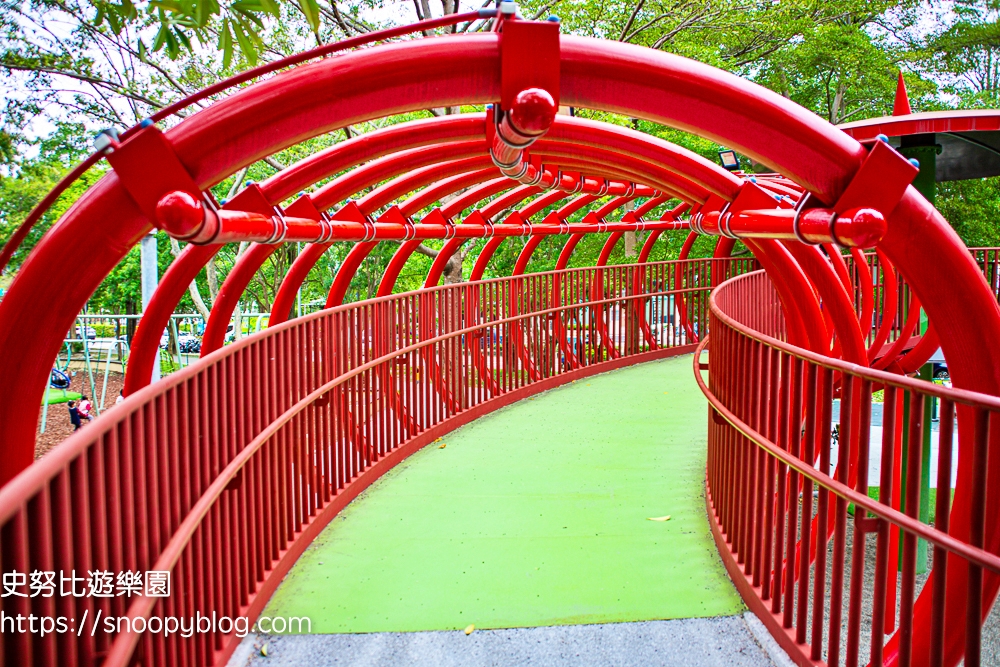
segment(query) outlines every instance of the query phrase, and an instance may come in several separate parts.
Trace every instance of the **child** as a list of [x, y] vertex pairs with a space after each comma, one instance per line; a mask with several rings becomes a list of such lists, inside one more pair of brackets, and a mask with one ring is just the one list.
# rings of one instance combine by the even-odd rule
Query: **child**
[[78, 408], [77, 409], [75, 401], [68, 401], [68, 407], [71, 424], [73, 425], [73, 432], [77, 431], [81, 426], [81, 420]]
[[121, 403], [124, 401], [123, 390], [124, 389], [120, 390], [119, 395], [116, 399], [115, 402], [116, 405]]
[[93, 405], [89, 400], [87, 396], [83, 395], [79, 404], [78, 409], [79, 415], [81, 419], [86, 419], [88, 422], [92, 420], [92, 415]]

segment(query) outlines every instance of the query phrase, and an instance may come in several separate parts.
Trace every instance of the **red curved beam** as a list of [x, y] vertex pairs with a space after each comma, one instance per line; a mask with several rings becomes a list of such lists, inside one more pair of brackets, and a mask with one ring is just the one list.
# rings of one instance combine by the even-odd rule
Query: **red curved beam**
[[222, 247], [221, 245], [194, 245], [188, 244], [166, 272], [144, 311], [137, 326], [131, 343], [123, 390], [124, 395], [128, 396], [150, 383], [154, 366], [159, 361], [159, 346], [163, 331], [169, 323], [170, 317], [188, 287], [202, 269]]
[[[409, 218], [416, 212], [441, 199], [458, 191], [478, 185], [497, 173], [495, 168], [460, 175], [447, 179], [412, 196], [400, 206], [400, 213]], [[392, 294], [399, 276], [406, 263], [423, 241], [415, 239], [402, 243], [390, 260], [378, 288], [377, 297]], [[493, 193], [493, 187], [498, 189], [503, 188], [509, 183], [512, 188], [514, 182], [504, 177], [490, 181], [492, 186], [485, 191]]]
[[[499, 96], [499, 35], [481, 34], [387, 45], [317, 62], [266, 80], [187, 118], [166, 135], [199, 187], [206, 187], [263, 156], [335, 127], [414, 109], [493, 101]], [[565, 35], [560, 38], [560, 103], [629, 115], [695, 132], [776, 168], [804, 186], [825, 205], [843, 207], [842, 197], [866, 155], [863, 146], [780, 96], [699, 63], [638, 47]], [[150, 227], [111, 174], [79, 200], [28, 258], [0, 307], [0, 374], [7, 382], [0, 392], [0, 422], [5, 424], [0, 480], [5, 480], [31, 462], [34, 427], [49, 366], [79, 310], [98, 284]], [[1000, 338], [1000, 308], [979, 270], [952, 229], [912, 187], [892, 212], [882, 248], [916, 292], [936, 328], [956, 386], [991, 394], [1000, 394], [1000, 351], [993, 343]], [[951, 532], [958, 539], [970, 539], [971, 445], [961, 449]], [[953, 664], [961, 656], [964, 633], [963, 595], [947, 596], [945, 661]], [[914, 655], [922, 661], [929, 650], [927, 628], [933, 583], [927, 584], [917, 601]], [[1000, 551], [1000, 506], [987, 507], [984, 546], [992, 552]], [[949, 591], [966, 591], [968, 575], [954, 558], [948, 565]], [[992, 576], [984, 582], [983, 607], [987, 612], [1000, 583]], [[69, 251], [89, 257], [85, 267], [59, 265]], [[989, 485], [1000, 485], [1000, 458], [989, 462]], [[969, 418], [960, 417], [960, 441], [970, 443]], [[454, 53], [461, 52], [464, 67], [454, 68]], [[894, 638], [886, 651], [892, 660], [898, 646]], [[962, 299], [955, 299], [954, 284], [963, 285]], [[36, 333], [31, 338], [18, 335], [26, 326]], [[59, 304], [46, 310], [33, 307], [36, 303]], [[116, 219], [113, 229], [101, 222]]]
[[440, 144], [474, 142], [485, 136], [485, 114], [462, 114], [412, 121], [390, 126], [357, 136], [323, 150], [287, 167], [260, 184], [261, 188], [272, 202], [280, 202], [308, 187], [344, 170], [397, 153]]
[[[492, 201], [478, 213], [485, 219], [491, 220], [502, 212], [516, 205], [525, 199], [542, 191], [537, 186], [526, 186], [522, 185]], [[446, 242], [432, 264], [424, 283], [424, 287], [432, 287], [437, 285], [449, 260], [467, 239], [454, 238]], [[488, 241], [480, 256], [494, 243], [494, 248], [501, 242], [500, 238], [494, 237]]]
[[[670, 142], [626, 127], [575, 117], [558, 116], [552, 127], [540, 142], [568, 142], [577, 146], [587, 146], [625, 156], [656, 165], [697, 186], [704, 192], [715, 194], [728, 201], [733, 199], [743, 180], [695, 153]], [[532, 153], [536, 152], [533, 144]]]
[[[349, 193], [397, 173], [403, 169], [432, 164], [442, 157], [475, 154], [474, 142], [457, 142], [424, 149], [407, 151], [366, 166], [328, 184], [310, 196], [316, 208], [327, 208]], [[329, 244], [315, 244], [297, 257], [296, 264], [302, 264], [292, 269], [279, 288], [272, 311], [277, 317], [270, 320], [277, 323], [288, 317], [282, 313], [290, 312], [293, 296], [309, 271]], [[598, 174], [620, 177], [619, 168], [608, 169], [584, 159], [566, 159], [561, 161], [568, 166], [581, 167]], [[438, 280], [448, 260], [461, 243], [457, 238], [443, 248], [450, 251], [439, 254], [431, 268], [427, 283], [436, 272]], [[676, 178], [656, 173], [655, 165], [643, 165], [634, 164], [630, 166], [645, 168], [655, 173], [653, 177], [629, 172], [627, 176], [650, 180], [663, 179], [663, 188], [674, 187]], [[334, 281], [342, 295], [353, 276], [341, 278]], [[373, 205], [382, 205], [391, 201], [390, 196], [383, 199], [374, 198], [368, 199]], [[356, 271], [360, 265], [352, 262], [348, 268]], [[470, 162], [487, 158], [469, 157]]]
[[868, 350], [869, 365], [874, 360], [887, 340], [895, 321], [897, 313], [898, 281], [895, 273], [895, 269], [882, 250], [876, 249], [876, 255], [879, 259], [879, 263], [883, 281], [882, 298], [882, 307], [880, 311], [881, 322], [874, 339]]
[[[605, 266], [615, 245], [624, 234], [620, 232], [614, 232], [609, 235], [595, 264], [596, 269], [591, 282], [591, 301], [600, 301], [604, 299], [603, 274], [601, 267]], [[621, 355], [608, 330], [607, 314], [610, 309], [610, 305], [591, 306], [589, 310], [594, 320], [600, 340], [611, 358], [618, 359]], [[602, 220], [613, 211], [632, 201], [635, 197], [621, 197], [612, 200], [592, 213], [595, 217]]]
[[[873, 317], [875, 308], [874, 297], [874, 288], [873, 277], [865, 255], [859, 248], [851, 248], [850, 252], [853, 259], [860, 282], [859, 286], [862, 305], [859, 321], [861, 325], [863, 334], [866, 338], [871, 332], [873, 325]], [[845, 283], [845, 288], [853, 292], [853, 284], [850, 279], [850, 275], [846, 268], [846, 263], [841, 259], [837, 266], [843, 265], [847, 279]], [[832, 258], [839, 255], [835, 247], [831, 246], [827, 250], [828, 255]]]
[[[662, 230], [651, 230], [648, 235], [638, 255], [636, 263], [640, 265], [634, 272], [633, 285], [633, 293], [642, 294], [646, 267], [640, 266], [646, 263], [654, 245], [662, 233]], [[659, 349], [659, 344], [652, 332], [645, 314], [645, 309], [649, 299], [635, 299], [635, 311], [639, 327], [647, 344], [651, 350]], [[639, 219], [654, 208], [666, 202], [666, 198], [662, 197], [658, 202], [656, 197], [649, 200], [631, 214]], [[681, 204], [673, 209], [665, 211], [661, 216], [661, 220], [676, 219], [690, 208], [690, 204]]]
[[[368, 184], [409, 171], [406, 175], [395, 179], [364, 196], [357, 204], [365, 214], [369, 214], [405, 193], [444, 177], [476, 170], [489, 169], [489, 159], [476, 155], [478, 142], [455, 142], [401, 152], [372, 163], [326, 185], [310, 197], [314, 205], [325, 209], [321, 204], [364, 182]], [[256, 272], [278, 246], [253, 243], [227, 277], [213, 306], [202, 342], [201, 357], [205, 356], [223, 345], [226, 328], [238, 301]], [[363, 258], [378, 244], [368, 243], [355, 246], [337, 273], [327, 300], [327, 307], [340, 304]], [[312, 244], [329, 248], [332, 243]], [[441, 162], [442, 158], [452, 158], [446, 162]], [[346, 270], [350, 275], [340, 276]]]
[[[482, 136], [485, 131], [485, 115], [463, 115], [403, 123], [358, 136], [324, 150], [290, 166], [259, 184], [259, 188], [269, 202], [276, 203], [326, 177], [362, 162], [400, 151], [434, 144], [475, 139]], [[215, 253], [207, 250], [195, 251], [186, 248], [164, 275], [140, 321], [130, 351], [130, 362], [124, 390], [127, 395], [148, 384], [153, 365], [158, 355], [160, 335], [188, 285]], [[286, 310], [290, 311], [296, 289], [292, 294]], [[238, 286], [230, 284], [230, 292], [236, 291]]]
[[272, 255], [279, 246], [275, 244], [271, 245], [252, 243], [236, 263], [224, 281], [212, 306], [202, 339], [200, 357], [204, 357], [222, 347], [230, 320], [237, 304], [256, 272], [268, 257]]

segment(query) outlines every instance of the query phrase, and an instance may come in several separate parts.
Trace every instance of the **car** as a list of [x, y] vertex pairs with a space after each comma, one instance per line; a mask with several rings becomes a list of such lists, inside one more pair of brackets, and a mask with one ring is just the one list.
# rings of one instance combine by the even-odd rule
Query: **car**
[[97, 336], [96, 330], [92, 327], [88, 326], [83, 327], [83, 334], [81, 334], [81, 329], [78, 325], [75, 330], [75, 337], [81, 339], [85, 336], [89, 340], [95, 340]]

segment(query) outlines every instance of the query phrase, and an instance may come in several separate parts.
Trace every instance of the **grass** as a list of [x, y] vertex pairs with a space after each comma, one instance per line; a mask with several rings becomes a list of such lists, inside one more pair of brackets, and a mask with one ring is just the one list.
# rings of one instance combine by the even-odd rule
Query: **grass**
[[[929, 488], [929, 516], [928, 523], [933, 524], [935, 517], [937, 493], [937, 488]], [[876, 486], [871, 486], [868, 490], [868, 496], [875, 500], [879, 500], [880, 496], [880, 487]], [[849, 514], [854, 515], [855, 511], [855, 507], [853, 503], [848, 506]], [[954, 496], [954, 490], [952, 490], [952, 499]]]

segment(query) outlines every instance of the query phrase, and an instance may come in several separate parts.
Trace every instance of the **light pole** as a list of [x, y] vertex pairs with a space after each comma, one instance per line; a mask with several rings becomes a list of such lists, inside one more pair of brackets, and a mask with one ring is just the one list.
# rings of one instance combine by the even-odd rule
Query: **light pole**
[[[157, 247], [156, 231], [154, 230], [142, 238], [140, 248], [141, 290], [142, 306], [144, 314], [155, 291], [158, 282]], [[152, 382], [156, 382], [161, 376], [158, 352], [157, 359], [152, 368]]]

